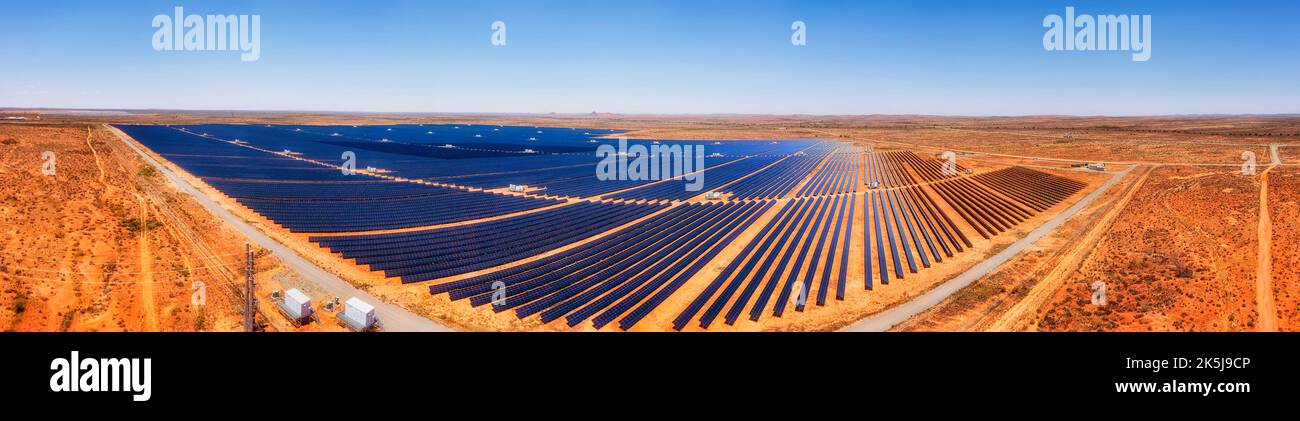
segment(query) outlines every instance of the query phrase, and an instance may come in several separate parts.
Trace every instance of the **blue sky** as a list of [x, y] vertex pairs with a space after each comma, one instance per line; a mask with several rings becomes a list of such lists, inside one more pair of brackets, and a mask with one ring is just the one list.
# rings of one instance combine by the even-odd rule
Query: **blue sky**
[[[1118, 115], [1237, 113], [1300, 113], [1300, 1], [1174, 2], [1056, 1], [634, 1], [534, 1], [500, 2], [480, 1], [53, 1], [8, 3], [1, 17], [0, 107], [140, 108], [413, 112], [537, 112], [1018, 115], [1037, 114]], [[1152, 14], [1152, 53], [1149, 62], [1132, 62], [1127, 52], [1048, 52], [1042, 46], [1044, 15], [1063, 14], [1070, 4], [1081, 14]], [[151, 20], [180, 4], [188, 14], [261, 14], [261, 58], [242, 63], [237, 52], [153, 51]], [[807, 46], [792, 47], [790, 25], [797, 19], [807, 23]], [[507, 23], [507, 46], [491, 46], [491, 22]]]

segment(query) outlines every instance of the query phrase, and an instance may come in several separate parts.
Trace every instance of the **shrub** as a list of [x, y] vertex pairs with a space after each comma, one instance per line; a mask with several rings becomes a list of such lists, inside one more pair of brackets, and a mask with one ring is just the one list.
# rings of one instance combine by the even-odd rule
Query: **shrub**
[[150, 219], [142, 222], [139, 218], [130, 218], [123, 221], [123, 226], [129, 231], [136, 234], [142, 230], [147, 231], [159, 228], [162, 225], [156, 220]]
[[206, 326], [206, 319], [205, 312], [203, 307], [199, 307], [198, 311], [195, 317], [195, 323], [194, 327], [196, 331], [203, 331]]
[[25, 312], [28, 301], [26, 294], [20, 294], [14, 299], [13, 307], [15, 315], [20, 315]]
[[70, 329], [75, 315], [75, 311], [70, 311], [64, 314], [60, 326], [60, 331], [65, 332]]

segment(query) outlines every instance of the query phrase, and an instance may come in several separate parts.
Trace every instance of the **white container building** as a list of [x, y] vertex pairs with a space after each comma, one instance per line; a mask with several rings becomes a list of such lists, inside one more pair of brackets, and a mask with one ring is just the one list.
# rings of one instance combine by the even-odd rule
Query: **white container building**
[[293, 288], [286, 291], [284, 299], [284, 304], [285, 310], [289, 315], [295, 319], [302, 319], [311, 315], [312, 311], [310, 298], [298, 289]]
[[345, 307], [342, 314], [348, 323], [359, 330], [366, 330], [375, 324], [375, 310], [373, 306], [355, 297], [351, 297], [345, 303]]

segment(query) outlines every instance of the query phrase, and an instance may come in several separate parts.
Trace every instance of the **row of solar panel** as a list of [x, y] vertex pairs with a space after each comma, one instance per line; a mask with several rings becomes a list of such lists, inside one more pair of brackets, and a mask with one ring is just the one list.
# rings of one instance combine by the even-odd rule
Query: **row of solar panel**
[[495, 311], [514, 310], [520, 319], [537, 313], [544, 322], [564, 317], [570, 327], [592, 317], [593, 327], [600, 328], [618, 318], [620, 329], [630, 329], [699, 271], [775, 202], [696, 203], [677, 206], [640, 224], [608, 235], [578, 248], [509, 269], [468, 279], [430, 286], [430, 292], [436, 294], [446, 292], [454, 299], [470, 298], [472, 305], [479, 306], [490, 303]]
[[921, 180], [927, 182], [933, 182], [953, 177], [965, 172], [966, 167], [957, 163], [955, 154], [946, 157], [941, 153], [930, 158], [926, 158], [908, 150], [904, 152], [892, 152], [899, 162], [906, 163]]
[[[929, 196], [924, 189], [918, 186], [910, 186], [904, 188], [867, 193], [864, 206], [866, 227], [863, 234], [865, 244], [871, 245], [874, 237], [875, 248], [868, 247], [864, 248], [865, 288], [871, 289], [873, 285], [872, 274], [878, 275], [881, 284], [888, 284], [890, 267], [886, 265], [886, 255], [891, 259], [894, 276], [901, 279], [905, 276], [899, 254], [906, 260], [908, 273], [918, 272], [917, 259], [925, 269], [931, 267], [931, 261], [938, 262], [972, 246], [965, 235]], [[885, 247], [888, 243], [888, 254]], [[876, 265], [872, 267], [873, 259]]]
[[[818, 276], [817, 268], [821, 267], [817, 304], [824, 305], [833, 269], [836, 274], [837, 299], [842, 299], [847, 274], [854, 206], [857, 196], [844, 195], [812, 199], [791, 200], [702, 291], [674, 320], [673, 327], [680, 330], [703, 309], [698, 322], [706, 329], [729, 303], [733, 303], [725, 316], [726, 323], [733, 324], [747, 305], [750, 309], [749, 318], [758, 321], [776, 289], [781, 287], [772, 306], [773, 315], [781, 316], [793, 297], [796, 311], [802, 311], [812, 290], [813, 279]], [[750, 300], [756, 292], [757, 298], [750, 307]]]
[[[280, 156], [223, 140], [205, 132], [184, 132], [177, 128], [161, 126], [125, 126], [129, 134], [183, 168], [254, 211], [293, 232], [345, 232], [396, 229], [466, 221], [551, 206], [563, 202], [551, 199], [470, 191], [405, 182], [390, 181], [361, 174], [344, 175], [340, 170], [307, 161]], [[227, 126], [210, 127], [216, 131]]]
[[289, 201], [331, 200], [336, 201], [358, 201], [376, 199], [409, 198], [461, 193], [465, 190], [406, 182], [388, 181], [336, 182], [319, 182], [301, 183], [258, 181], [236, 181], [217, 179], [211, 179], [206, 182], [227, 195], [237, 199], [251, 199]]
[[546, 183], [536, 186], [541, 189], [530, 192], [535, 195], [554, 197], [591, 197], [598, 196], [612, 192], [634, 188], [649, 183], [649, 180], [599, 180], [589, 174], [589, 176]]
[[349, 232], [406, 228], [466, 221], [534, 209], [564, 203], [557, 200], [494, 193], [472, 192], [462, 192], [421, 197], [364, 200], [296, 201], [241, 199], [240, 203], [293, 232]]
[[[586, 165], [588, 175], [598, 160], [595, 150], [598, 145], [617, 143], [615, 139], [599, 139], [595, 137], [615, 133], [609, 130], [483, 125], [416, 125], [384, 126], [312, 126], [216, 125], [175, 126], [170, 128], [225, 140], [238, 139], [252, 146], [273, 151], [290, 150], [305, 158], [328, 163], [342, 163], [341, 153], [348, 151], [355, 153], [357, 167], [373, 166], [391, 171], [393, 175], [411, 179], [426, 179], [447, 184], [459, 178], [459, 185], [489, 188], [502, 187], [509, 184], [538, 184], [563, 178], [562, 168]], [[709, 152], [733, 157], [805, 147], [813, 141], [782, 141], [775, 145], [758, 141], [709, 142]], [[707, 141], [666, 141], [662, 144], [699, 145]], [[632, 139], [627, 144], [651, 145], [652, 141]]]
[[1086, 185], [1078, 181], [1042, 172], [1031, 170], [1021, 167], [1009, 167], [988, 173], [977, 175], [973, 179], [1040, 212], [1049, 208], [1081, 190]]
[[864, 184], [884, 188], [898, 187], [916, 184], [916, 180], [906, 169], [902, 163], [900, 154], [911, 153], [894, 151], [895, 152], [886, 152], [866, 153], [864, 159]]
[[784, 158], [784, 156], [773, 156], [759, 155], [736, 160], [729, 163], [708, 168], [701, 173], [689, 174], [685, 177], [659, 182], [642, 187], [609, 195], [607, 198], [631, 200], [686, 200], [713, 189], [730, 183]]
[[862, 154], [857, 152], [835, 152], [800, 190], [798, 196], [802, 197], [857, 192], [858, 188]]
[[554, 168], [546, 168], [531, 170], [511, 171], [494, 174], [487, 174], [462, 177], [450, 177], [440, 178], [437, 182], [490, 189], [499, 188], [514, 184], [534, 186], [539, 184], [567, 180], [592, 177], [593, 172], [593, 165], [589, 163], [583, 163]]
[[[867, 289], [871, 288], [873, 271], [883, 285], [889, 283], [890, 267], [895, 278], [904, 278], [903, 260], [910, 273], [917, 273], [917, 262], [924, 268], [973, 246], [968, 237], [922, 186], [908, 187], [867, 193], [867, 228], [864, 232], [864, 240], [869, 246], [874, 238], [875, 248], [865, 248], [865, 279]], [[1007, 230], [1040, 211], [1056, 204], [1082, 189], [1082, 183], [1062, 177], [1018, 167], [1013, 167], [970, 178], [951, 177], [928, 186], [946, 202], [948, 208], [955, 212], [983, 237], [988, 238]], [[1006, 197], [1030, 205], [1028, 209]], [[932, 173], [939, 169], [931, 168]]]
[[823, 146], [829, 143], [822, 143], [805, 151], [800, 155], [793, 155], [781, 160], [720, 190], [731, 193], [733, 198], [740, 199], [775, 198], [783, 197], [801, 181], [805, 179], [819, 163], [825, 159], [831, 150]]
[[510, 228], [499, 227], [496, 231], [464, 233], [449, 233], [436, 238], [426, 238], [418, 242], [405, 238], [394, 241], [377, 250], [373, 247], [367, 247], [372, 250], [355, 258], [358, 264], [368, 265], [374, 270], [392, 271], [392, 275], [405, 275], [421, 269], [412, 263], [416, 260], [431, 256], [456, 257], [460, 254], [467, 254], [464, 242], [469, 241], [491, 243], [505, 241], [514, 241], [513, 236], [561, 232], [550, 226], [565, 224], [567, 218], [578, 215], [591, 217], [583, 223], [598, 226], [608, 222], [626, 221], [626, 217], [642, 215], [643, 210], [632, 207], [621, 207], [593, 215], [581, 212], [588, 206], [583, 206], [561, 212], [541, 212], [530, 218], [520, 218], [528, 220], [526, 224], [518, 224], [513, 222]]
[[584, 202], [494, 221], [487, 221], [462, 226], [402, 233], [349, 236], [312, 236], [310, 240], [341, 254], [346, 258], [357, 259], [385, 272], [386, 276], [400, 276], [403, 282], [420, 282], [485, 269], [554, 249], [640, 218], [662, 209], [664, 205]]

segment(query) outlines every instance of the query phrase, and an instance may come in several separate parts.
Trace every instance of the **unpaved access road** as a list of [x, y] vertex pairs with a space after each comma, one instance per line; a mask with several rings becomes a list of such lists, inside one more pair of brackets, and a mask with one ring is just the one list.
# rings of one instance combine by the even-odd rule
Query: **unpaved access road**
[[[1257, 312], [1259, 317], [1258, 331], [1274, 332], [1278, 330], [1271, 275], [1271, 264], [1272, 260], [1271, 249], [1272, 232], [1271, 217], [1268, 199], [1268, 188], [1269, 172], [1274, 168], [1272, 166], [1260, 173], [1259, 217], [1257, 234], [1258, 248], [1257, 258], [1256, 293]], [[1277, 162], [1275, 154], [1274, 162]]]

